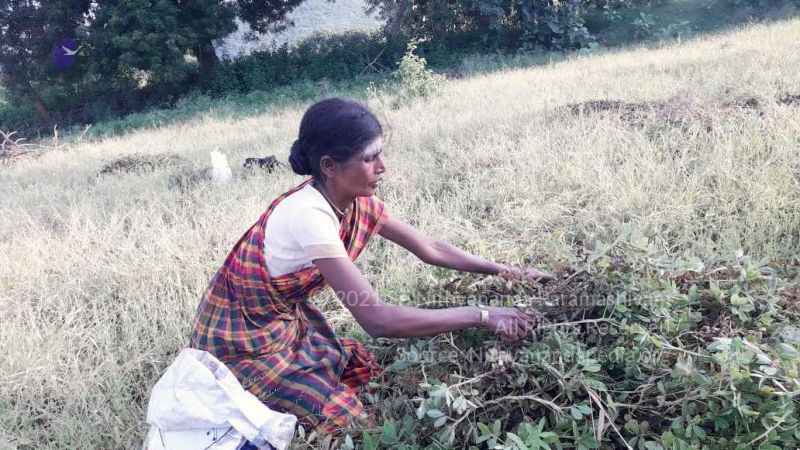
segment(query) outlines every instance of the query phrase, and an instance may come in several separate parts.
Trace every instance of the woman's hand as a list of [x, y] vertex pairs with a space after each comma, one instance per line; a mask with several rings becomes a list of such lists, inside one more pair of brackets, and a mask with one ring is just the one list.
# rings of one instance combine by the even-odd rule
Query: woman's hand
[[483, 309], [489, 310], [489, 320], [485, 327], [505, 341], [512, 341], [522, 339], [530, 335], [539, 323], [539, 318], [526, 314], [519, 309], [508, 307], [488, 307]]
[[555, 276], [545, 272], [532, 268], [520, 268], [507, 266], [507, 267], [499, 272], [498, 276], [508, 281], [521, 279], [522, 280], [533, 280], [542, 283], [556, 280]]

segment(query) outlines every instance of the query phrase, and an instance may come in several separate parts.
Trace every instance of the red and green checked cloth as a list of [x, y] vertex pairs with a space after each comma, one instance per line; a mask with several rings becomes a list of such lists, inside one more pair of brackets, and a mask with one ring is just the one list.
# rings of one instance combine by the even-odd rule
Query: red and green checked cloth
[[[273, 410], [295, 414], [301, 422], [331, 433], [347, 425], [356, 417], [364, 417], [364, 406], [357, 397], [356, 388], [365, 384], [373, 377], [380, 374], [380, 369], [374, 357], [361, 342], [351, 338], [336, 336], [323, 315], [308, 299], [325, 288], [327, 284], [316, 266], [273, 278], [268, 274], [263, 253], [264, 231], [271, 213], [278, 203], [314, 180], [309, 179], [275, 199], [254, 225], [246, 232], [231, 251], [206, 290], [194, 318], [190, 346], [213, 354], [230, 368], [245, 388]], [[374, 196], [357, 198], [342, 221], [340, 236], [351, 260], [355, 260], [373, 235], [377, 234], [388, 217], [382, 202]]]

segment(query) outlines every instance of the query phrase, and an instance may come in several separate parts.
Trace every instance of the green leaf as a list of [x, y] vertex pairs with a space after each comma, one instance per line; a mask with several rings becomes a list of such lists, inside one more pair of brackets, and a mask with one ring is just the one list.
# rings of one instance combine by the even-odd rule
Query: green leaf
[[776, 347], [778, 354], [782, 359], [791, 361], [796, 360], [800, 357], [800, 355], [794, 346], [786, 343], [779, 343]]
[[583, 434], [576, 442], [578, 448], [587, 449], [594, 449], [599, 447], [600, 443], [593, 437], [587, 434]]
[[574, 406], [570, 408], [570, 412], [573, 419], [577, 420], [581, 420], [583, 417], [581, 410], [577, 407]]
[[493, 423], [492, 428], [493, 432], [496, 436], [500, 434], [501, 428], [501, 423], [500, 419], [496, 419]]
[[729, 350], [730, 349], [731, 341], [729, 338], [717, 338], [714, 342], [710, 344], [706, 347], [708, 350], [713, 352]]
[[763, 366], [760, 366], [761, 371], [766, 375], [770, 376], [774, 376], [778, 374], [778, 369], [774, 367], [765, 365], [761, 365]]
[[692, 427], [694, 435], [700, 438], [701, 439], [705, 439], [707, 436], [705, 429], [699, 426], [696, 425]]
[[596, 390], [604, 392], [608, 390], [607, 386], [602, 382], [598, 380], [591, 379], [587, 379], [586, 382], [588, 386]]
[[381, 442], [385, 444], [390, 445], [397, 443], [398, 439], [396, 426], [394, 422], [386, 422], [384, 424], [383, 431], [381, 437]]
[[444, 413], [437, 409], [427, 410], [427, 416], [434, 419], [439, 418], [445, 415]]
[[594, 373], [599, 372], [602, 368], [600, 364], [591, 364], [583, 367], [583, 371]]
[[553, 432], [542, 432], [539, 436], [541, 439], [548, 443], [553, 443], [557, 442], [559, 438], [558, 434], [557, 434]]
[[444, 428], [437, 436], [437, 440], [447, 448], [452, 448], [453, 444], [455, 440], [455, 430], [452, 428]]
[[416, 411], [416, 415], [418, 420], [420, 420], [425, 416], [426, 408], [425, 401], [422, 401]]
[[510, 440], [514, 442], [517, 446], [517, 448], [522, 449], [528, 449], [527, 445], [520, 437], [515, 434], [511, 432], [507, 432], [506, 435], [508, 440]]
[[377, 450], [377, 443], [375, 442], [375, 438], [373, 437], [371, 433], [364, 433], [362, 438], [363, 446], [363, 450]]

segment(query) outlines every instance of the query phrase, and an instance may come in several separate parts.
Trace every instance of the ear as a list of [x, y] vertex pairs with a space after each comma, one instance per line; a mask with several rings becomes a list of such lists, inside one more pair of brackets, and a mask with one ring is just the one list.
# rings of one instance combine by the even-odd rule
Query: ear
[[325, 178], [328, 179], [332, 178], [337, 168], [337, 164], [335, 160], [328, 155], [324, 155], [320, 160], [320, 169]]

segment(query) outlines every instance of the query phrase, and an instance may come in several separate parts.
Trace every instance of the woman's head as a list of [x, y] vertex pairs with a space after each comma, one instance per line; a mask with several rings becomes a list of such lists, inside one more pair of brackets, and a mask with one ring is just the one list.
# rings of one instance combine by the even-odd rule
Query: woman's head
[[383, 130], [377, 118], [364, 106], [356, 102], [335, 98], [331, 98], [315, 103], [305, 113], [301, 121], [298, 139], [293, 143], [289, 160], [294, 172], [300, 175], [311, 175], [316, 179], [342, 192], [353, 196], [372, 195], [385, 168], [380, 158]]

